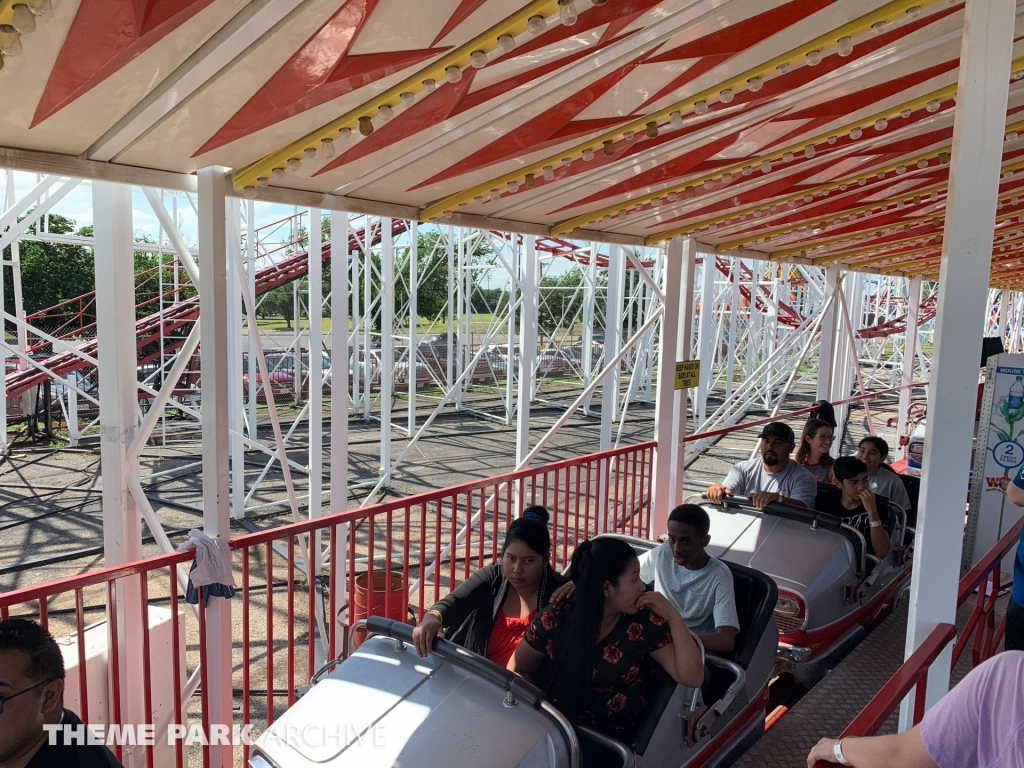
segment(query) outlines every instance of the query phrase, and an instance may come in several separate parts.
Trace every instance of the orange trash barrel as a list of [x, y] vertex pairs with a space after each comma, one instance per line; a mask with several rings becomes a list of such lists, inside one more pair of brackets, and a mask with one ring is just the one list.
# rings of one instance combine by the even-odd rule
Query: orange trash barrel
[[[407, 594], [404, 576], [399, 572], [374, 571], [372, 589], [368, 589], [369, 574], [363, 573], [356, 576], [354, 584], [353, 605], [353, 622], [372, 616], [383, 616], [401, 622], [407, 622]], [[356, 630], [353, 637], [353, 645], [357, 649], [366, 636], [365, 630]], [[390, 612], [386, 611], [388, 596], [390, 594]]]

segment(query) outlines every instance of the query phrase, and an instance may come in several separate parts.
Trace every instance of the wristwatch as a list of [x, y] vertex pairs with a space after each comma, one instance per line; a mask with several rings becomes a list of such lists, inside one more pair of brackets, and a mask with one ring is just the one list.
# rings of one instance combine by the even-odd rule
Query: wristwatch
[[841, 747], [843, 739], [840, 739], [835, 742], [833, 749], [834, 757], [839, 764], [845, 766], [851, 766], [853, 765], [844, 755]]

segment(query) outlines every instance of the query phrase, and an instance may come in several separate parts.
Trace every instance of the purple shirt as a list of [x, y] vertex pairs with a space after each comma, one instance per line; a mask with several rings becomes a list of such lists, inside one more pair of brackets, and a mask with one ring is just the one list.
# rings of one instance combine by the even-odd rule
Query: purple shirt
[[996, 655], [975, 669], [926, 713], [921, 725], [921, 735], [925, 748], [939, 768], [1019, 768], [1024, 765], [1024, 651], [1008, 651]]

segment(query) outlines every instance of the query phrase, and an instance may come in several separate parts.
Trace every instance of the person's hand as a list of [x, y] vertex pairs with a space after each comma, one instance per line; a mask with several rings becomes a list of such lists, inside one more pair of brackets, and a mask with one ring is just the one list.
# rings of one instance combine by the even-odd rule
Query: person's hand
[[828, 738], [822, 738], [811, 750], [808, 755], [806, 760], [807, 768], [813, 768], [818, 761], [825, 761], [833, 764], [837, 764], [834, 752], [834, 746], [837, 740]]
[[723, 483], [715, 483], [707, 489], [706, 494], [709, 500], [716, 504], [724, 504], [724, 500], [726, 496], [732, 495], [730, 490]]
[[569, 581], [556, 589], [551, 595], [550, 602], [556, 603], [562, 600], [571, 598], [574, 594], [575, 590], [575, 586], [573, 582]]
[[637, 603], [639, 608], [649, 610], [666, 620], [671, 622], [675, 617], [682, 621], [681, 615], [676, 607], [670, 602], [666, 596], [659, 592], [653, 591], [648, 591], [641, 595]]
[[773, 492], [761, 491], [751, 493], [750, 498], [756, 509], [764, 509], [768, 504], [780, 501], [782, 497], [782, 494]]
[[444, 639], [444, 632], [441, 623], [436, 614], [432, 613], [427, 613], [418, 625], [413, 629], [413, 642], [417, 652], [421, 658], [426, 657], [431, 652], [435, 636]]
[[857, 494], [865, 510], [868, 514], [870, 520], [875, 521], [879, 519], [876, 503], [876, 498], [874, 493], [868, 489], [866, 489]]

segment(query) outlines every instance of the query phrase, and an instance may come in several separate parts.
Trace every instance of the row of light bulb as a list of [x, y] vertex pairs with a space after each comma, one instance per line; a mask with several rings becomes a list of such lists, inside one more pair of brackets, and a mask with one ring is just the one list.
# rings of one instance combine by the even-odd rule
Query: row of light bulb
[[3, 56], [16, 56], [22, 53], [23, 49], [21, 36], [33, 33], [36, 28], [36, 17], [48, 15], [52, 10], [52, 0], [22, 0], [12, 6], [11, 23], [0, 25], [0, 68], [3, 68]]
[[[298, 171], [301, 167], [301, 158], [290, 158], [283, 167], [273, 168], [270, 177], [259, 177], [257, 181], [259, 187], [266, 187], [271, 179], [281, 179], [289, 171]], [[559, 0], [559, 17], [562, 24], [570, 27], [579, 19], [574, 0]], [[496, 49], [499, 55], [507, 54], [515, 48], [516, 40], [511, 34], [505, 33], [496, 38]], [[547, 20], [541, 15], [528, 18], [527, 31], [535, 36], [541, 34], [547, 30]], [[489, 60], [486, 51], [477, 50], [470, 53], [470, 66], [480, 70], [487, 65]], [[445, 81], [454, 84], [460, 82], [464, 71], [457, 65], [450, 65], [445, 70]], [[374, 130], [373, 117], [361, 116], [358, 122], [358, 130], [361, 136], [370, 136]], [[336, 154], [332, 138], [323, 138], [319, 150], [319, 155], [327, 160]], [[376, 118], [382, 122], [387, 122], [394, 117], [394, 109], [391, 105], [385, 104], [378, 107]], [[415, 105], [416, 97], [412, 91], [405, 91], [398, 96], [401, 103], [406, 108]], [[429, 94], [435, 90], [437, 84], [434, 79], [425, 79], [421, 84], [424, 92]], [[245, 186], [242, 191], [246, 198], [256, 198], [256, 186]], [[305, 159], [312, 159], [318, 155], [317, 148], [305, 148], [304, 153]], [[352, 128], [343, 127], [338, 131], [343, 139], [348, 139], [352, 134]], [[592, 4], [597, 6], [604, 5], [608, 0], [592, 0]]]

